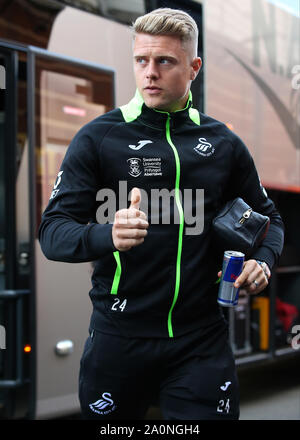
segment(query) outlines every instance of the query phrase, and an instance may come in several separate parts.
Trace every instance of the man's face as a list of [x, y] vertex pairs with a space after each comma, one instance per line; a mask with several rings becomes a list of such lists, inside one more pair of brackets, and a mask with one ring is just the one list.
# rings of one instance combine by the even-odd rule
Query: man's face
[[148, 107], [171, 112], [184, 108], [188, 98], [191, 81], [195, 78], [201, 66], [201, 58], [193, 58], [183, 47], [179, 38], [172, 36], [155, 36], [148, 34], [138, 33], [135, 37], [133, 52], [134, 60], [134, 70], [137, 87], [145, 102]]

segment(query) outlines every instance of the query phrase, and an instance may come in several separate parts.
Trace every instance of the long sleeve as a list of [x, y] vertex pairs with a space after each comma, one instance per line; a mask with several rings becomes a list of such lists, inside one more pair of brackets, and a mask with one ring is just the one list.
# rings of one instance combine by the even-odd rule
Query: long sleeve
[[252, 258], [265, 261], [271, 269], [277, 261], [282, 251], [284, 239], [284, 226], [280, 215], [273, 202], [268, 196], [266, 191], [262, 185], [253, 160], [247, 148], [237, 136], [233, 144], [234, 152], [234, 157], [232, 177], [230, 184], [230, 198], [239, 197], [243, 198], [254, 210], [270, 217], [270, 225], [267, 233], [259, 248], [250, 256]]
[[95, 222], [96, 202], [96, 194], [99, 189], [101, 171], [95, 141], [89, 134], [85, 127], [78, 132], [72, 141], [68, 149], [57, 178], [47, 207], [43, 215], [39, 230], [39, 238], [42, 250], [48, 259], [66, 262], [82, 262], [91, 261], [115, 250], [112, 240], [112, 224], [99, 225]]

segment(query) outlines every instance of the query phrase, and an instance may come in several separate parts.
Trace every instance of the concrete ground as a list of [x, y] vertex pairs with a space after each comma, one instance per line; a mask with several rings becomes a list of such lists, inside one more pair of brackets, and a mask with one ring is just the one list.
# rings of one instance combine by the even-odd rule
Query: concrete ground
[[290, 359], [280, 360], [275, 363], [273, 362], [269, 364], [242, 369], [238, 369], [238, 373], [240, 384], [240, 420], [300, 420], [300, 355]]

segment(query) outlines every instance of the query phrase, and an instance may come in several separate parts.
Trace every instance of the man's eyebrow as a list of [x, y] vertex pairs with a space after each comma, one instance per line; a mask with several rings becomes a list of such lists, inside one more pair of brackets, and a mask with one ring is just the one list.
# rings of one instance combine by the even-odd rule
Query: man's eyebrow
[[[164, 58], [176, 60], [176, 57], [172, 56], [174, 55], [166, 54], [158, 54], [154, 55], [154, 58], [159, 59]], [[145, 55], [141, 53], [142, 54], [135, 54], [134, 56], [135, 60], [137, 58], [149, 58], [149, 55]]]

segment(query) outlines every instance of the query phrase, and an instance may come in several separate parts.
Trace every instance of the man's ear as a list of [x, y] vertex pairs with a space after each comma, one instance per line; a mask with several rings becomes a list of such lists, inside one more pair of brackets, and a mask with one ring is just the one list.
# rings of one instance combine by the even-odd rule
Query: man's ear
[[200, 57], [197, 57], [193, 59], [191, 65], [191, 78], [190, 78], [193, 82], [197, 76], [200, 70], [202, 65], [202, 61]]

